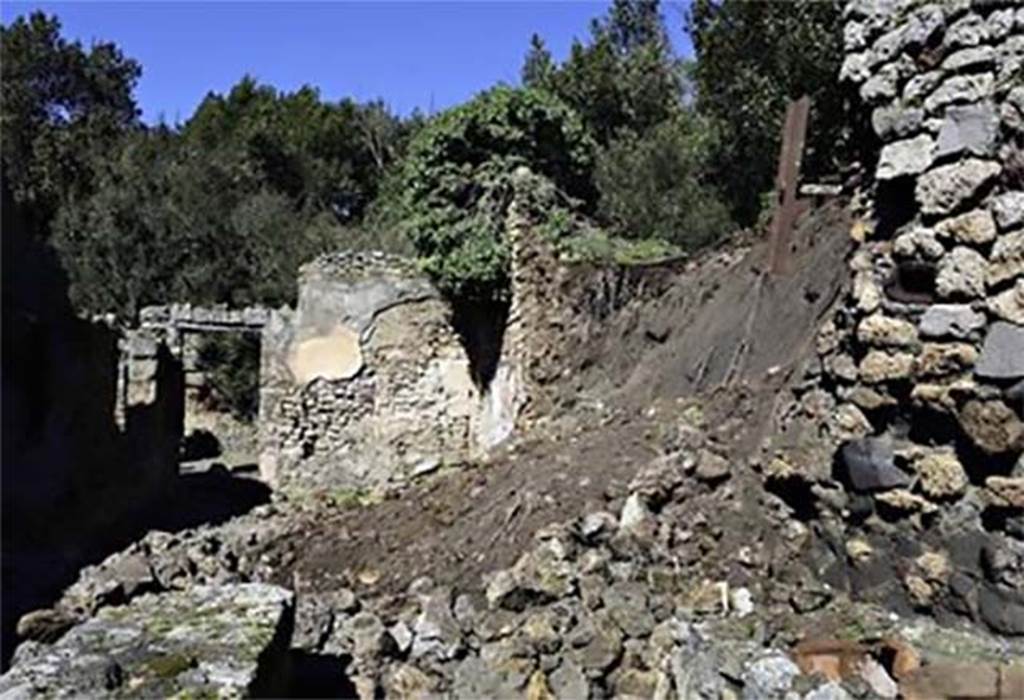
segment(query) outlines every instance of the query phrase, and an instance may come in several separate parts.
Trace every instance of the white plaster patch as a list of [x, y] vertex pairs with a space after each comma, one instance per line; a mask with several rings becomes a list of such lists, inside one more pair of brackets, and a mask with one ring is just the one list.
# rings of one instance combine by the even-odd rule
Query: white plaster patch
[[338, 325], [328, 334], [307, 339], [296, 343], [289, 354], [288, 366], [297, 383], [306, 384], [318, 378], [333, 380], [352, 379], [364, 365], [358, 332], [348, 326]]

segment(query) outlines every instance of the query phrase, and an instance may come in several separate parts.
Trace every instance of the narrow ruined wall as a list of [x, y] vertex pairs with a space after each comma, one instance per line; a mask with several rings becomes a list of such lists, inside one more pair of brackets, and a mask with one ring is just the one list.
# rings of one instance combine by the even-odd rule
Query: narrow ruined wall
[[162, 496], [168, 492], [178, 474], [179, 449], [184, 430], [184, 412], [185, 390], [183, 365], [159, 335], [145, 329], [125, 331], [121, 342], [119, 396], [116, 412], [121, 422], [121, 459], [134, 473], [135, 486], [144, 496], [143, 501]]
[[410, 262], [380, 254], [341, 254], [318, 259], [302, 270], [297, 309], [274, 312], [264, 329], [261, 372], [261, 475], [275, 486], [287, 489], [325, 489], [374, 487], [438, 468], [442, 462], [469, 458], [472, 452], [471, 420], [477, 404], [468, 357], [451, 325], [451, 310], [438, 292]]
[[516, 195], [509, 209], [506, 225], [511, 250], [510, 273], [511, 302], [500, 362], [492, 390], [504, 391], [506, 415], [503, 425], [508, 433], [550, 414], [561, 404], [570, 404], [578, 398], [573, 376], [593, 354], [594, 346], [601, 343], [610, 329], [609, 319], [626, 306], [661, 296], [684, 269], [685, 260], [669, 260], [647, 264], [589, 263], [567, 263], [560, 257], [557, 246], [538, 223], [542, 213], [535, 210], [529, 189], [535, 186], [529, 172], [524, 169], [516, 174]]
[[900, 609], [964, 615], [1005, 634], [1024, 634], [1024, 277], [1024, 7], [1008, 2], [876, 2], [849, 0], [844, 12], [846, 54], [841, 75], [866, 129], [861, 197], [864, 218], [853, 226], [852, 285], [838, 313], [818, 335], [818, 358], [781, 421], [783, 428], [762, 464], [770, 485], [798, 508], [820, 510], [828, 548], [814, 564], [856, 595], [878, 600]]

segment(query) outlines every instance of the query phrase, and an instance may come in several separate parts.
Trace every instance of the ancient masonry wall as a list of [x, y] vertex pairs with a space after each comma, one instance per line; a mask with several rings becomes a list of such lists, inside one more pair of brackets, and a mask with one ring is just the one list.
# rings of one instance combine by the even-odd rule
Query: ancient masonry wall
[[444, 462], [470, 458], [477, 392], [470, 375], [469, 359], [451, 325], [450, 309], [436, 290], [409, 261], [381, 254], [337, 254], [319, 258], [301, 270], [299, 300], [295, 311], [285, 309], [271, 314], [263, 334], [260, 409], [261, 445], [260, 472], [271, 485], [288, 490], [371, 488], [435, 470]]
[[262, 335], [260, 413], [260, 473], [269, 484], [288, 490], [371, 489], [429, 472], [447, 463], [480, 458], [532, 421], [551, 413], [566, 372], [575, 366], [580, 345], [601, 331], [602, 323], [613, 311], [651, 286], [650, 278], [669, 279], [660, 267], [653, 275], [645, 268], [566, 266], [559, 261], [554, 245], [537, 231], [528, 211], [513, 203], [507, 224], [511, 241], [511, 305], [507, 319], [488, 317], [499, 309], [478, 309], [460, 338], [453, 324], [455, 311], [411, 261], [377, 253], [328, 255], [301, 270], [297, 309], [271, 312]]
[[184, 419], [184, 374], [180, 360], [176, 358], [162, 338], [148, 329], [124, 330], [119, 344], [118, 387], [114, 416], [122, 434], [122, 459], [133, 471], [133, 480], [143, 493], [155, 497], [165, 495], [178, 474], [178, 459]]
[[22, 313], [25, 296], [14, 298], [11, 319], [5, 319], [5, 331], [13, 334], [15, 354], [4, 357], [4, 435], [2, 469], [3, 594], [0, 639], [5, 660], [15, 637], [14, 624], [21, 615], [50, 601], [86, 562], [130, 531], [154, 502], [166, 497], [177, 475], [182, 393], [179, 366], [166, 349], [154, 340], [123, 332], [104, 322], [92, 322], [74, 317], [69, 307], [50, 310], [47, 315]]
[[[999, 632], [1024, 635], [1024, 301], [1024, 10], [1017, 2], [922, 2], [850, 0], [844, 10], [845, 59], [840, 73], [876, 143], [865, 141], [864, 218], [853, 227], [852, 290], [818, 338], [819, 356], [810, 381], [798, 390], [799, 402], [763, 466], [781, 493], [805, 493], [797, 499], [825, 510], [823, 533], [839, 554], [818, 563], [855, 594], [892, 605], [980, 619]], [[820, 419], [829, 440], [822, 449], [819, 428], [796, 427]], [[795, 479], [811, 481], [810, 492], [793, 491]]]

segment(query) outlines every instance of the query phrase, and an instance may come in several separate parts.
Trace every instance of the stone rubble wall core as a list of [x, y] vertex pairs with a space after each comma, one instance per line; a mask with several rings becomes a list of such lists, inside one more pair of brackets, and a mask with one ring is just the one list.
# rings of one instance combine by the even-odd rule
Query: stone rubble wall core
[[849, 263], [853, 279], [849, 293], [817, 337], [817, 357], [760, 466], [769, 482], [809, 481], [816, 504], [828, 511], [825, 528], [833, 542], [846, 542], [848, 559], [831, 563], [831, 576], [858, 596], [900, 609], [967, 616], [1003, 634], [1024, 634], [1024, 323], [1024, 7], [1012, 2], [933, 2], [848, 0], [843, 11], [845, 55], [840, 78], [854, 102], [853, 118], [869, 126], [860, 193], [865, 214], [850, 232], [856, 244]]

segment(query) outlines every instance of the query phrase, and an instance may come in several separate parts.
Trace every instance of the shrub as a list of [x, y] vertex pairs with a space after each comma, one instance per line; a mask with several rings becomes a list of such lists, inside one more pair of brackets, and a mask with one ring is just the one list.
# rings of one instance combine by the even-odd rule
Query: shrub
[[425, 126], [412, 141], [404, 162], [384, 191], [391, 197], [384, 207], [411, 241], [424, 266], [446, 293], [464, 298], [499, 299], [507, 293], [508, 248], [504, 233], [504, 218], [512, 196], [512, 173], [521, 165], [551, 182], [566, 198], [586, 208], [596, 199], [590, 180], [594, 146], [576, 114], [555, 97], [540, 90], [499, 87], [479, 95], [470, 102], [443, 113]]

